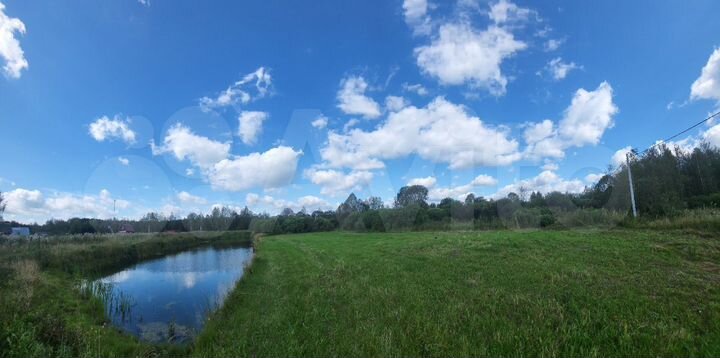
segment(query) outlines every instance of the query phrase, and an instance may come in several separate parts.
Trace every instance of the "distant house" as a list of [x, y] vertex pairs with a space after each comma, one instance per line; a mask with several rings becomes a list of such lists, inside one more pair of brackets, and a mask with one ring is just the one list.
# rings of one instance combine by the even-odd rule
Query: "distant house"
[[119, 233], [129, 234], [134, 233], [135, 233], [135, 230], [133, 226], [129, 224], [122, 224], [120, 228]]
[[10, 235], [13, 236], [27, 237], [30, 236], [30, 228], [26, 227], [13, 227], [12, 226]]

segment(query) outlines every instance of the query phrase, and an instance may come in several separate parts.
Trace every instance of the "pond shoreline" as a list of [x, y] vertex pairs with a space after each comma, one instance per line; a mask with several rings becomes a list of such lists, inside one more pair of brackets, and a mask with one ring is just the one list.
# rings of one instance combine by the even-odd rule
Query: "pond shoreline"
[[158, 258], [203, 247], [222, 247], [242, 245], [254, 246], [252, 234], [246, 231], [231, 232], [198, 232], [155, 235], [141, 234], [129, 235], [75, 236], [53, 237], [38, 241], [26, 241], [0, 244], [0, 273], [9, 279], [0, 283], [0, 350], [4, 356], [145, 356], [149, 355], [172, 356], [187, 356], [192, 345], [154, 344], [141, 341], [110, 324], [101, 301], [93, 297], [83, 297], [77, 288], [81, 279], [95, 279], [131, 266], [151, 261]]

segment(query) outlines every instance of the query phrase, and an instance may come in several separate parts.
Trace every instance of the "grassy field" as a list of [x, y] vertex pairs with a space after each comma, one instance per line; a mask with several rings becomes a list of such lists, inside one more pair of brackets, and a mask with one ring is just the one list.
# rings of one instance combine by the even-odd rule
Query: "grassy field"
[[197, 233], [165, 235], [71, 236], [50, 238], [38, 241], [7, 241], [0, 244], [0, 328], [0, 357], [132, 357], [187, 356], [190, 347], [167, 345], [151, 345], [121, 333], [110, 325], [102, 304], [97, 298], [83, 296], [78, 287], [80, 280], [94, 277], [146, 260], [202, 246], [233, 245], [239, 241], [250, 242], [249, 232], [229, 232], [225, 233]]
[[200, 356], [720, 356], [720, 239], [687, 234], [652, 231], [615, 230], [611, 231], [563, 231], [352, 234], [336, 232], [263, 238], [257, 245], [257, 256], [251, 271], [238, 285], [223, 308], [214, 314], [190, 353]]

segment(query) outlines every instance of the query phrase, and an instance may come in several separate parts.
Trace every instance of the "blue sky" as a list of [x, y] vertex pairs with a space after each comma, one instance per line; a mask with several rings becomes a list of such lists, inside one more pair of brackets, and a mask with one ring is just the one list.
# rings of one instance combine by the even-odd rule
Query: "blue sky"
[[[361, 197], [378, 196], [389, 202], [400, 187], [413, 182], [429, 186], [432, 201], [448, 196], [461, 198], [470, 192], [494, 198], [519, 189], [578, 192], [617, 161], [628, 146], [642, 149], [701, 120], [720, 106], [720, 25], [713, 16], [720, 12], [717, 1], [639, 1], [627, 2], [426, 0], [285, 2], [281, 1], [212, 2], [149, 0], [27, 2], [4, 0], [0, 1], [0, 129], [3, 158], [0, 186], [8, 201], [5, 218], [31, 222], [75, 216], [138, 217], [149, 210], [183, 215], [191, 211], [207, 211], [217, 204], [275, 213], [283, 208], [332, 209], [352, 191]], [[675, 143], [688, 150], [703, 140], [720, 146], [720, 127], [711, 121]]]

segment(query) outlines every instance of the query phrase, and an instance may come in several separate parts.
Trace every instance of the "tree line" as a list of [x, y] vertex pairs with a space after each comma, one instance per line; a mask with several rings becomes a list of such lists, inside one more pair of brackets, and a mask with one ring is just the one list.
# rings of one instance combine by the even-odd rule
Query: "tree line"
[[[227, 207], [215, 207], [209, 214], [191, 213], [182, 218], [151, 212], [136, 220], [74, 218], [67, 220], [50, 220], [41, 225], [30, 225], [33, 232], [50, 234], [115, 233], [131, 229], [136, 232], [248, 230], [267, 233], [296, 233], [334, 230], [379, 231], [470, 229], [537, 228], [616, 224], [627, 219], [631, 211], [627, 165], [613, 170], [608, 167], [608, 172], [581, 193], [567, 193], [557, 192], [543, 193], [522, 188], [502, 198], [494, 199], [470, 194], [462, 200], [447, 197], [436, 203], [428, 201], [428, 189], [420, 185], [410, 185], [401, 188], [388, 207], [380, 197], [359, 198], [352, 192], [336, 210], [308, 212], [304, 209], [296, 213], [288, 207], [275, 216], [254, 213], [246, 207], [239, 212]], [[633, 176], [638, 211], [642, 218], [670, 217], [682, 214], [687, 209], [720, 208], [720, 149], [703, 144], [691, 151], [660, 145], [644, 153], [633, 152], [629, 163]], [[10, 227], [21, 225], [14, 222], [2, 222], [0, 217], [0, 232], [8, 232]], [[0, 216], [5, 204], [0, 193]]]

